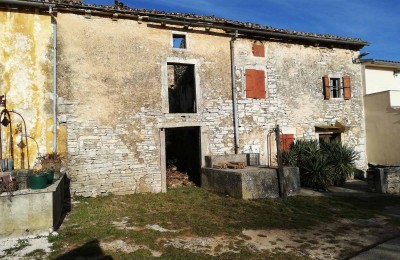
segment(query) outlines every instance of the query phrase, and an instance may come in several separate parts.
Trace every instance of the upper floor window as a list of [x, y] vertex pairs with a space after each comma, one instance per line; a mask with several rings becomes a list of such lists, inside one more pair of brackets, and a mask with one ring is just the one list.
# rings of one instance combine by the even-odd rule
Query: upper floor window
[[340, 78], [330, 78], [330, 92], [331, 92], [330, 94], [332, 98], [341, 98], [342, 96], [342, 92], [343, 86], [342, 86]]
[[265, 72], [262, 70], [246, 69], [245, 73], [246, 79], [246, 97], [249, 98], [254, 98], [259, 99], [266, 98], [265, 76]]
[[185, 49], [187, 48], [186, 39], [186, 35], [182, 34], [173, 34], [172, 37], [173, 37], [172, 41], [173, 39], [172, 45], [173, 43], [173, 48], [178, 49]]
[[252, 50], [253, 56], [258, 57], [265, 57], [265, 49], [263, 44], [261, 43], [254, 43], [252, 47]]
[[195, 68], [193, 64], [167, 63], [168, 83], [168, 91], [169, 113], [196, 113], [196, 89], [195, 72]]
[[323, 78], [324, 94], [324, 100], [328, 100], [332, 98], [344, 98], [342, 99], [347, 100], [351, 99], [351, 84], [350, 77], [348, 76], [343, 76], [342, 78], [338, 77], [330, 77], [326, 74]]

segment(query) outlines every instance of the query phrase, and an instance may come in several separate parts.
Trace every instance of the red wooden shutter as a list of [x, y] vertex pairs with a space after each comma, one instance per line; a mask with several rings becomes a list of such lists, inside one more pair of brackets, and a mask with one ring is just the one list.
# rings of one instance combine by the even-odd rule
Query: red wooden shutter
[[280, 148], [281, 146], [281, 151], [286, 151], [290, 150], [291, 147], [294, 142], [294, 134], [281, 134], [281, 141]]
[[262, 44], [258, 44], [254, 43], [252, 47], [253, 56], [260, 57], [265, 57], [265, 52], [264, 45]]
[[351, 99], [351, 81], [350, 76], [343, 76], [342, 81], [343, 79], [343, 97], [346, 101], [347, 100]]
[[247, 69], [246, 72], [246, 97], [249, 98], [257, 98], [261, 99], [266, 97], [265, 84], [265, 75], [263, 70], [257, 70]]
[[324, 98], [325, 100], [329, 100], [330, 98], [330, 92], [329, 79], [328, 75], [324, 75], [323, 80], [323, 88]]

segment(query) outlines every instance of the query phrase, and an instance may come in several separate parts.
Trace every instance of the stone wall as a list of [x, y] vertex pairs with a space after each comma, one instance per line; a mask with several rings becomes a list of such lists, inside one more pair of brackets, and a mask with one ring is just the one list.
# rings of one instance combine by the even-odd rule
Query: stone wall
[[[27, 135], [35, 139], [37, 145], [29, 138], [29, 157], [31, 166], [39, 153], [44, 154], [53, 152], [53, 116], [52, 107], [53, 101], [52, 82], [52, 27], [50, 15], [39, 14], [34, 11], [2, 8], [0, 14], [0, 95], [7, 95], [7, 109], [16, 111], [24, 117], [27, 129]], [[26, 150], [22, 150], [16, 146], [21, 140], [21, 132], [16, 132], [18, 124], [22, 124], [21, 117], [11, 113], [14, 142], [14, 168], [28, 168]], [[9, 130], [2, 126], [2, 136], [3, 158], [10, 158]], [[25, 161], [21, 162], [21, 152], [24, 152]]]
[[369, 190], [373, 192], [393, 194], [400, 194], [400, 167], [395, 167], [397, 166], [392, 167], [388, 166], [389, 167], [376, 168], [372, 168], [368, 169], [367, 174], [367, 179]]
[[[58, 40], [59, 124], [67, 130], [68, 171], [72, 181], [72, 190], [75, 195], [90, 196], [111, 192], [118, 194], [165, 191], [165, 165], [164, 128], [198, 126], [201, 132], [201, 156], [234, 154], [229, 37], [219, 31], [211, 29], [205, 33], [203, 28], [186, 29], [121, 19], [114, 21], [110, 19], [93, 16], [89, 19], [79, 15], [59, 13], [57, 18], [59, 31]], [[329, 124], [339, 121], [345, 124], [347, 130], [343, 135], [343, 141], [355, 147], [362, 154], [357, 166], [365, 167], [364, 148], [364, 137], [360, 67], [350, 61], [356, 52], [340, 49], [330, 49], [272, 42], [264, 42], [266, 53], [264, 58], [251, 56], [252, 40], [240, 39], [235, 42], [236, 71], [235, 76], [238, 94], [239, 122], [239, 133], [241, 153], [246, 145], [258, 146], [261, 154], [261, 163], [265, 164], [268, 158], [266, 139], [269, 130], [278, 122], [286, 133], [293, 133], [298, 138], [315, 138], [315, 125]], [[182, 63], [195, 65], [197, 113], [175, 114], [168, 113], [168, 74], [167, 63]], [[322, 76], [327, 72], [352, 76], [352, 100], [324, 100], [322, 93]], [[245, 97], [245, 77], [244, 72], [247, 67], [265, 70], [267, 95], [266, 99], [250, 99]], [[185, 34], [187, 39], [187, 49], [172, 49], [172, 36], [174, 32]]]
[[[356, 149], [360, 154], [360, 159], [356, 162], [359, 168], [366, 169], [365, 146], [365, 136], [360, 65], [352, 63], [352, 58], [357, 52], [340, 49], [335, 49], [271, 42], [264, 42], [265, 50], [265, 57], [256, 57], [251, 53], [253, 41], [241, 39], [236, 42], [236, 78], [238, 89], [239, 128], [240, 132], [241, 146], [255, 146], [260, 148], [261, 162], [265, 164], [267, 160], [267, 131], [279, 123], [284, 134], [294, 134], [295, 138], [315, 139], [319, 138], [314, 127], [320, 125], [334, 125], [336, 121], [344, 125], [346, 130], [342, 135], [342, 141]], [[341, 98], [336, 99], [324, 100], [323, 93], [322, 78], [325, 74], [351, 77], [352, 97], [349, 101]], [[265, 70], [267, 99], [246, 99], [245, 69]]]

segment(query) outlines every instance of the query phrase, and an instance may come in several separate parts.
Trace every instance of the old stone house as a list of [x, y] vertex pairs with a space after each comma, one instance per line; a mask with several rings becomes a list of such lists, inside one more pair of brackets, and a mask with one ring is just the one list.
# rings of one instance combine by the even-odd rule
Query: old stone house
[[268, 132], [278, 123], [283, 129], [282, 137], [290, 142], [295, 138], [309, 138], [339, 140], [352, 146], [360, 152], [359, 167], [365, 168], [365, 138], [361, 65], [352, 62], [366, 42], [359, 39], [292, 31], [212, 17], [163, 12], [115, 6], [92, 6], [76, 3], [62, 3], [9, 0], [0, 2], [1, 37], [9, 37], [0, 43], [0, 88], [14, 106], [29, 118], [28, 131], [38, 141], [40, 153], [56, 151], [65, 155], [68, 173], [72, 181], [71, 189], [75, 195], [92, 196], [110, 192], [118, 194], [166, 191], [165, 174], [167, 165], [175, 164], [181, 169], [188, 172], [192, 180], [199, 183], [199, 171], [206, 155], [242, 153], [258, 153], [261, 164], [266, 164], [273, 154], [268, 144]]

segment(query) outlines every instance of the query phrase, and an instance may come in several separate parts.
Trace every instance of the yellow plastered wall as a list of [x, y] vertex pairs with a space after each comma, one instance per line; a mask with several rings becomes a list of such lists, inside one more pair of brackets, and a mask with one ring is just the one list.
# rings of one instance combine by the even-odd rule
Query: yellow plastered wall
[[[51, 17], [47, 15], [43, 15], [25, 12], [19, 12], [15, 10], [8, 11], [5, 9], [0, 11], [0, 95], [7, 95], [7, 109], [16, 111], [22, 115], [26, 121], [27, 133], [30, 138], [28, 140], [30, 165], [32, 166], [38, 154], [52, 153], [53, 124], [52, 115], [52, 41], [52, 30]], [[17, 125], [23, 123], [19, 116], [12, 114], [11, 117], [13, 121], [14, 155], [14, 162], [15, 168], [27, 167], [27, 159], [21, 164], [21, 150], [17, 145], [21, 140], [21, 134], [17, 129]], [[3, 158], [10, 157], [9, 146], [9, 138], [8, 129], [1, 127], [2, 132]], [[36, 140], [39, 147], [39, 152], [36, 144], [31, 138]], [[26, 158], [26, 149], [24, 152]]]

